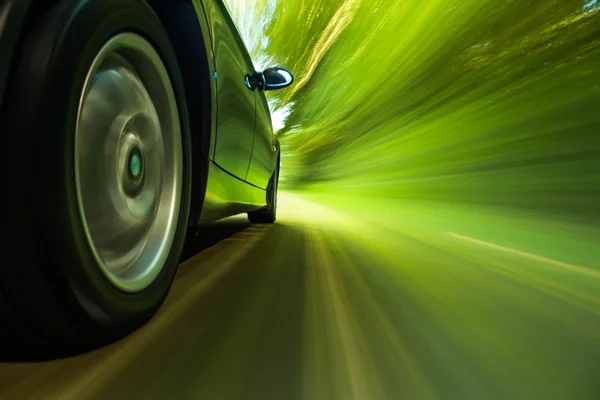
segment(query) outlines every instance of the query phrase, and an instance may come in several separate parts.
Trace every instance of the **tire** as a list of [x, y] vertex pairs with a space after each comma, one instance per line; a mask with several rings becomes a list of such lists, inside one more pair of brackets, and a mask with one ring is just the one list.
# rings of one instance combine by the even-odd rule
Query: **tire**
[[22, 44], [19, 64], [13, 68], [12, 83], [2, 111], [2, 187], [5, 206], [5, 231], [9, 232], [5, 259], [15, 260], [0, 269], [0, 312], [2, 347], [0, 357], [12, 359], [48, 359], [84, 352], [114, 341], [142, 325], [158, 310], [170, 288], [184, 243], [189, 216], [191, 185], [191, 145], [183, 83], [167, 34], [156, 16], [144, 2], [136, 0], [60, 1], [45, 15]]
[[279, 159], [276, 168], [271, 177], [267, 190], [267, 206], [264, 208], [247, 214], [250, 222], [254, 224], [271, 224], [276, 221], [277, 209], [278, 179], [279, 181]]

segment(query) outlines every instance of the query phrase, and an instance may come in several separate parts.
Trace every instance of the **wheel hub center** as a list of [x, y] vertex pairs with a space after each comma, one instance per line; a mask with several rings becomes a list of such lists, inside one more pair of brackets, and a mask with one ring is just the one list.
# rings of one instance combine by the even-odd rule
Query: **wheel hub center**
[[128, 151], [126, 160], [123, 186], [126, 194], [130, 197], [137, 197], [141, 192], [144, 186], [145, 180], [145, 160], [141, 150], [137, 145], [133, 145]]
[[140, 151], [137, 147], [131, 149], [129, 153], [128, 159], [129, 171], [129, 176], [132, 181], [139, 179], [142, 175], [143, 167], [143, 159]]

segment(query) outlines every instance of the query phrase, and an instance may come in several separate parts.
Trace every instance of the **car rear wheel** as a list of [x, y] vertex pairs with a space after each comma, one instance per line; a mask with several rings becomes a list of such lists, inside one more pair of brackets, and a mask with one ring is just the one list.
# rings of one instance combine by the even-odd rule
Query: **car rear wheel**
[[277, 210], [278, 180], [279, 180], [279, 160], [271, 178], [267, 190], [267, 205], [265, 208], [249, 213], [248, 214], [248, 218], [251, 223], [258, 224], [268, 224], [276, 222]]
[[165, 30], [146, 4], [139, 0], [62, 1], [45, 16], [23, 44], [23, 54], [2, 113], [3, 191], [8, 195], [5, 200], [10, 211], [5, 227], [11, 235], [5, 249], [14, 261], [0, 271], [0, 314], [4, 328], [1, 332], [5, 349], [10, 347], [12, 357], [43, 358], [61, 356], [91, 349], [123, 336], [147, 321], [163, 302], [174, 276], [185, 238], [190, 206], [191, 171], [190, 141], [182, 80]]

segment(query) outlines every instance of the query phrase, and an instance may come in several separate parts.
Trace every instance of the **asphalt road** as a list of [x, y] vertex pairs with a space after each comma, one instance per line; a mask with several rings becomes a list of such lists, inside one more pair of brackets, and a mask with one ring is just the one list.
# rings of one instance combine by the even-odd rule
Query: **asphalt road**
[[284, 193], [280, 200], [280, 218], [273, 226], [250, 226], [242, 216], [224, 220], [203, 231], [187, 252], [194, 255], [183, 263], [164, 307], [151, 322], [124, 340], [92, 353], [60, 361], [26, 364], [0, 364], [0, 399], [332, 399], [336, 400], [357, 399], [600, 399], [600, 266], [597, 242], [598, 228], [567, 220], [547, 220], [537, 215], [514, 211], [377, 201], [352, 202], [334, 198], [308, 199]]

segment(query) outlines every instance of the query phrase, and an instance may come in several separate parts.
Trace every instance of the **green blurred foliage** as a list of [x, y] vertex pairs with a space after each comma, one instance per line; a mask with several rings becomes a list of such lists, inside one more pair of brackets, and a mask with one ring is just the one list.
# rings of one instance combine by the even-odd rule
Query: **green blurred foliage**
[[276, 127], [283, 146], [282, 186], [297, 190], [343, 194], [357, 198], [364, 196], [487, 204], [548, 212], [600, 222], [600, 3], [595, 0], [504, 0], [330, 0], [326, 2], [314, 0], [226, 0], [259, 69], [276, 64], [291, 69], [297, 78], [292, 88], [268, 94]]

